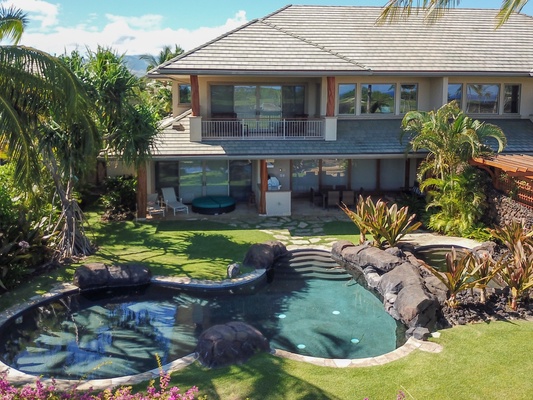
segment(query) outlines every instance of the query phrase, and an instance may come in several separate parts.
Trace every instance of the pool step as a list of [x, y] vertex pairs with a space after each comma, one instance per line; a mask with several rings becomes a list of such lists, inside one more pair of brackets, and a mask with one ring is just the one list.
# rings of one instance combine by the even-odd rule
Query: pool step
[[289, 278], [292, 274], [296, 278], [300, 279], [303, 277], [314, 277], [331, 280], [346, 280], [348, 276], [345, 270], [338, 265], [331, 257], [330, 252], [321, 250], [305, 249], [292, 251], [288, 260], [277, 267], [277, 271], [283, 272]]

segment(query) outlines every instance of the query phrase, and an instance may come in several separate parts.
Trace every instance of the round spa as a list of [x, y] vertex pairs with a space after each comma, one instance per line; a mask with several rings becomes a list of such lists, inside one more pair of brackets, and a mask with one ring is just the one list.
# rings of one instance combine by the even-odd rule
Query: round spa
[[230, 212], [235, 210], [235, 201], [232, 197], [228, 196], [204, 196], [196, 198], [192, 201], [192, 211], [196, 213], [211, 215], [215, 215]]

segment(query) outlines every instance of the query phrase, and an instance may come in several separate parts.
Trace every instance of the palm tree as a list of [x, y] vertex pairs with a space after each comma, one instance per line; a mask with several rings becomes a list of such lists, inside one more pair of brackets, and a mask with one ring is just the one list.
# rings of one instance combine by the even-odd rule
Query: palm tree
[[140, 55], [140, 59], [144, 60], [148, 62], [147, 71], [152, 69], [169, 60], [182, 54], [185, 51], [179, 46], [175, 44], [174, 49], [170, 48], [172, 47], [168, 45], [163, 47], [159, 54], [157, 58], [153, 55], [149, 54]]
[[98, 132], [91, 118], [91, 103], [81, 83], [68, 67], [59, 59], [36, 49], [16, 45], [26, 24], [26, 15], [16, 8], [5, 9], [0, 7], [0, 39], [12, 39], [15, 45], [0, 46], [0, 145], [6, 145], [8, 157], [15, 167], [15, 180], [29, 195], [33, 194], [32, 187], [40, 183], [40, 178], [45, 171], [52, 177], [61, 206], [62, 212], [56, 227], [59, 231], [57, 251], [59, 258], [70, 258], [91, 253], [93, 249], [83, 230], [83, 215], [77, 203], [73, 198], [74, 183], [83, 172], [84, 161], [95, 154]]
[[[172, 85], [167, 81], [151, 81], [146, 84], [144, 92], [141, 96], [149, 96], [150, 101], [156, 108], [161, 117], [165, 117], [172, 113]], [[174, 49], [168, 45], [163, 47], [158, 56], [156, 57], [150, 54], [141, 55], [139, 58], [148, 62], [146, 70], [148, 71], [182, 54], [184, 50], [179, 45], [174, 45]]]
[[440, 179], [457, 174], [467, 163], [469, 159], [489, 154], [493, 152], [488, 143], [492, 138], [498, 145], [498, 152], [502, 151], [506, 144], [506, 138], [503, 132], [498, 126], [472, 119], [462, 112], [454, 100], [435, 111], [426, 112], [418, 111], [413, 111], [406, 113], [402, 121], [402, 137], [406, 134], [410, 135], [408, 148], [413, 151], [427, 150], [428, 154], [421, 166], [419, 173], [422, 177], [427, 173], [431, 173]]
[[[460, 0], [417, 0], [414, 6], [415, 0], [389, 0], [384, 7], [380, 16], [378, 22], [383, 23], [388, 21], [392, 22], [400, 18], [409, 16], [413, 11], [418, 12], [418, 7], [425, 11], [429, 20], [440, 17], [447, 9], [454, 8], [459, 5]], [[506, 22], [513, 13], [521, 11], [523, 7], [527, 4], [528, 0], [502, 0], [502, 5], [497, 16], [497, 28]]]
[[[62, 57], [84, 83], [95, 105], [94, 119], [99, 129], [103, 146], [100, 153], [104, 156], [111, 156], [119, 159], [127, 165], [133, 165], [141, 172], [155, 145], [155, 138], [158, 132], [158, 126], [157, 115], [149, 104], [144, 101], [145, 97], [139, 96], [140, 80], [131, 73], [125, 64], [124, 57], [118, 54], [111, 49], [99, 46], [95, 52], [88, 50], [87, 59], [83, 59], [78, 52]], [[137, 205], [139, 210], [146, 210], [146, 183], [139, 180], [137, 195]]]
[[426, 209], [437, 209], [430, 217], [429, 226], [433, 229], [444, 233], [461, 234], [467, 233], [475, 227], [482, 215], [485, 204], [484, 183], [483, 177], [468, 165], [469, 159], [494, 153], [489, 144], [490, 140], [498, 142], [498, 153], [505, 147], [506, 139], [501, 129], [495, 125], [472, 119], [462, 112], [454, 100], [435, 111], [428, 112], [414, 111], [408, 112], [402, 121], [403, 135], [410, 134], [408, 148], [413, 151], [425, 150], [429, 153], [419, 167], [418, 176], [421, 188], [428, 191], [429, 201]]

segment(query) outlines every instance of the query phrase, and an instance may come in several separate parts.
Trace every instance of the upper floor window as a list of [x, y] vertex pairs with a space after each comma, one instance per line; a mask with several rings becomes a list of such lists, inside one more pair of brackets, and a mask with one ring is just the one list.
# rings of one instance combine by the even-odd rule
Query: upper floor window
[[305, 85], [213, 85], [210, 87], [211, 93], [211, 115], [217, 115], [232, 116], [240, 118], [270, 117], [271, 118], [294, 118], [303, 117], [305, 112]]
[[418, 88], [418, 84], [401, 84], [400, 107], [400, 113], [406, 113], [410, 111], [417, 110], [418, 106], [417, 104]]
[[191, 85], [189, 84], [180, 84], [178, 85], [179, 91], [179, 103], [182, 104], [190, 104], [191, 102]]
[[459, 84], [454, 83], [452, 84], [448, 84], [448, 90], [447, 99], [448, 103], [452, 101], [456, 101], [459, 107], [461, 107], [463, 95], [462, 96], [463, 90], [463, 85], [459, 83]]
[[466, 113], [488, 113], [497, 114], [499, 111], [499, 95], [500, 85], [496, 84], [466, 84]]
[[339, 84], [338, 93], [338, 114], [343, 115], [349, 114], [354, 116], [356, 112], [356, 84]]
[[360, 106], [361, 114], [367, 114], [376, 113], [387, 114], [394, 113], [395, 97], [395, 84], [363, 84], [361, 87], [361, 102]]
[[504, 114], [511, 113], [519, 113], [520, 93], [521, 88], [519, 84], [506, 84], [504, 88], [504, 100], [503, 112]]

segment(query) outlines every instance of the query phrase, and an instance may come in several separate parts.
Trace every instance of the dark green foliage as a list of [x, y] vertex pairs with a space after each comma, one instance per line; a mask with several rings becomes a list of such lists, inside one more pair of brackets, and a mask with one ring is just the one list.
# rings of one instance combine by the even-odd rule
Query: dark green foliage
[[137, 182], [136, 178], [129, 176], [108, 177], [104, 183], [106, 193], [101, 198], [102, 203], [105, 208], [105, 212], [104, 219], [113, 220], [133, 219], [136, 211], [136, 190]]
[[461, 236], [473, 231], [475, 228], [479, 228], [480, 221], [487, 207], [485, 191], [485, 177], [472, 167], [466, 167], [462, 172], [455, 175], [447, 175], [443, 179], [435, 178], [425, 179], [420, 187], [428, 191], [430, 201], [427, 206], [428, 210], [434, 209], [429, 218], [428, 226], [434, 230], [446, 234], [459, 235]]
[[43, 235], [44, 221], [36, 222], [32, 220], [32, 214], [15, 204], [11, 199], [5, 187], [0, 187], [0, 285], [3, 290], [7, 290], [17, 285], [24, 276], [35, 271], [47, 261], [51, 258], [52, 252], [46, 245]]

